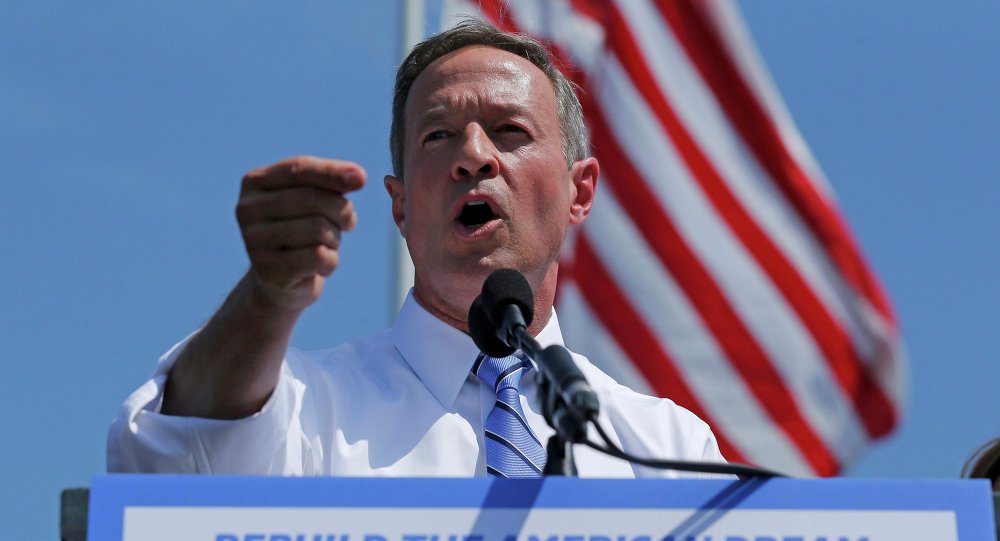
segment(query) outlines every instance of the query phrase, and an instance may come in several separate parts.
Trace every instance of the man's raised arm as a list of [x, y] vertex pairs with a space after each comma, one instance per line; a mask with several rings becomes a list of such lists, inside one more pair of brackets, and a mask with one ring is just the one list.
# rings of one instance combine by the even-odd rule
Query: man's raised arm
[[365, 170], [351, 162], [310, 157], [295, 157], [252, 171], [244, 176], [236, 213], [251, 265], [250, 269], [207, 324], [187, 345], [174, 364], [168, 377], [161, 412], [168, 415], [229, 419], [246, 417], [260, 410], [277, 385], [281, 364], [295, 324], [302, 311], [319, 298], [325, 279], [338, 267], [341, 232], [353, 230], [357, 220], [355, 210], [345, 194], [359, 189], [365, 184]]

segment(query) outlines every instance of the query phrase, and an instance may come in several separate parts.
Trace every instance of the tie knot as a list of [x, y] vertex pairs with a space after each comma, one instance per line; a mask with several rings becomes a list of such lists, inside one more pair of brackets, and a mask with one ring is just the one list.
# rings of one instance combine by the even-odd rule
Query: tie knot
[[472, 372], [485, 384], [491, 386], [498, 395], [502, 389], [509, 388], [517, 390], [525, 368], [530, 368], [530, 364], [516, 354], [499, 358], [491, 357], [481, 353], [477, 358], [472, 368]]

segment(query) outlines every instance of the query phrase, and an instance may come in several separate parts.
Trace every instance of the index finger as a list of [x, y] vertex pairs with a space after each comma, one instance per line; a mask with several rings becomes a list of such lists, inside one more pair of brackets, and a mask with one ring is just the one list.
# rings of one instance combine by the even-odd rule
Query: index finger
[[364, 186], [366, 179], [366, 172], [362, 167], [354, 162], [308, 156], [299, 156], [283, 160], [267, 166], [250, 171], [243, 178], [243, 190], [248, 191], [267, 191], [291, 187], [310, 186], [335, 193], [342, 194], [357, 190]]

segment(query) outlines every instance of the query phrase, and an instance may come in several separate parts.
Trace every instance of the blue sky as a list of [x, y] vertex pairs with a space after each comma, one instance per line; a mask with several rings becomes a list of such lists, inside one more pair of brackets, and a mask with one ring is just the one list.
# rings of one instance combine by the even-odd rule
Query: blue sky
[[[389, 169], [387, 142], [391, 81], [399, 50], [396, 1], [278, 3], [231, 1], [88, 5], [39, 1], [8, 6], [0, 23], [0, 166], [5, 189], [0, 202], [0, 224], [5, 232], [0, 340], [7, 356], [0, 366], [0, 424], [6, 437], [0, 455], [5, 473], [0, 489], [0, 519], [11, 539], [57, 538], [59, 490], [88, 483], [91, 475], [104, 471], [104, 433], [119, 404], [151, 371], [158, 356], [210, 315], [247, 267], [233, 213], [241, 174], [250, 168], [299, 153], [354, 159], [369, 171], [370, 185], [355, 196], [361, 223], [345, 240], [343, 263], [322, 300], [306, 313], [293, 341], [303, 348], [322, 347], [385, 327], [391, 318], [390, 275], [393, 231], [381, 178]], [[955, 477], [966, 456], [980, 443], [1000, 433], [1000, 354], [994, 331], [1000, 318], [1000, 287], [996, 283], [1000, 152], [1000, 3], [970, 0], [957, 7], [933, 1], [849, 1], [835, 2], [743, 1], [744, 16], [797, 122], [839, 196], [842, 208], [898, 310], [911, 360], [911, 398], [908, 418], [894, 437], [872, 449], [848, 474], [863, 477]]]

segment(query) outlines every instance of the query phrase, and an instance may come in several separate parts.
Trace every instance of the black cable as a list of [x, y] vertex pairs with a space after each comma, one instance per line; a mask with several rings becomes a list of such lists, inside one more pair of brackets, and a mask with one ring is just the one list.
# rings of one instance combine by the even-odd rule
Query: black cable
[[644, 458], [631, 455], [615, 445], [594, 416], [590, 420], [605, 443], [605, 446], [586, 439], [583, 444], [603, 453], [638, 464], [655, 468], [682, 471], [738, 475], [742, 477], [771, 478], [776, 477], [788, 477], [782, 474], [758, 467], [745, 464], [666, 460]]

